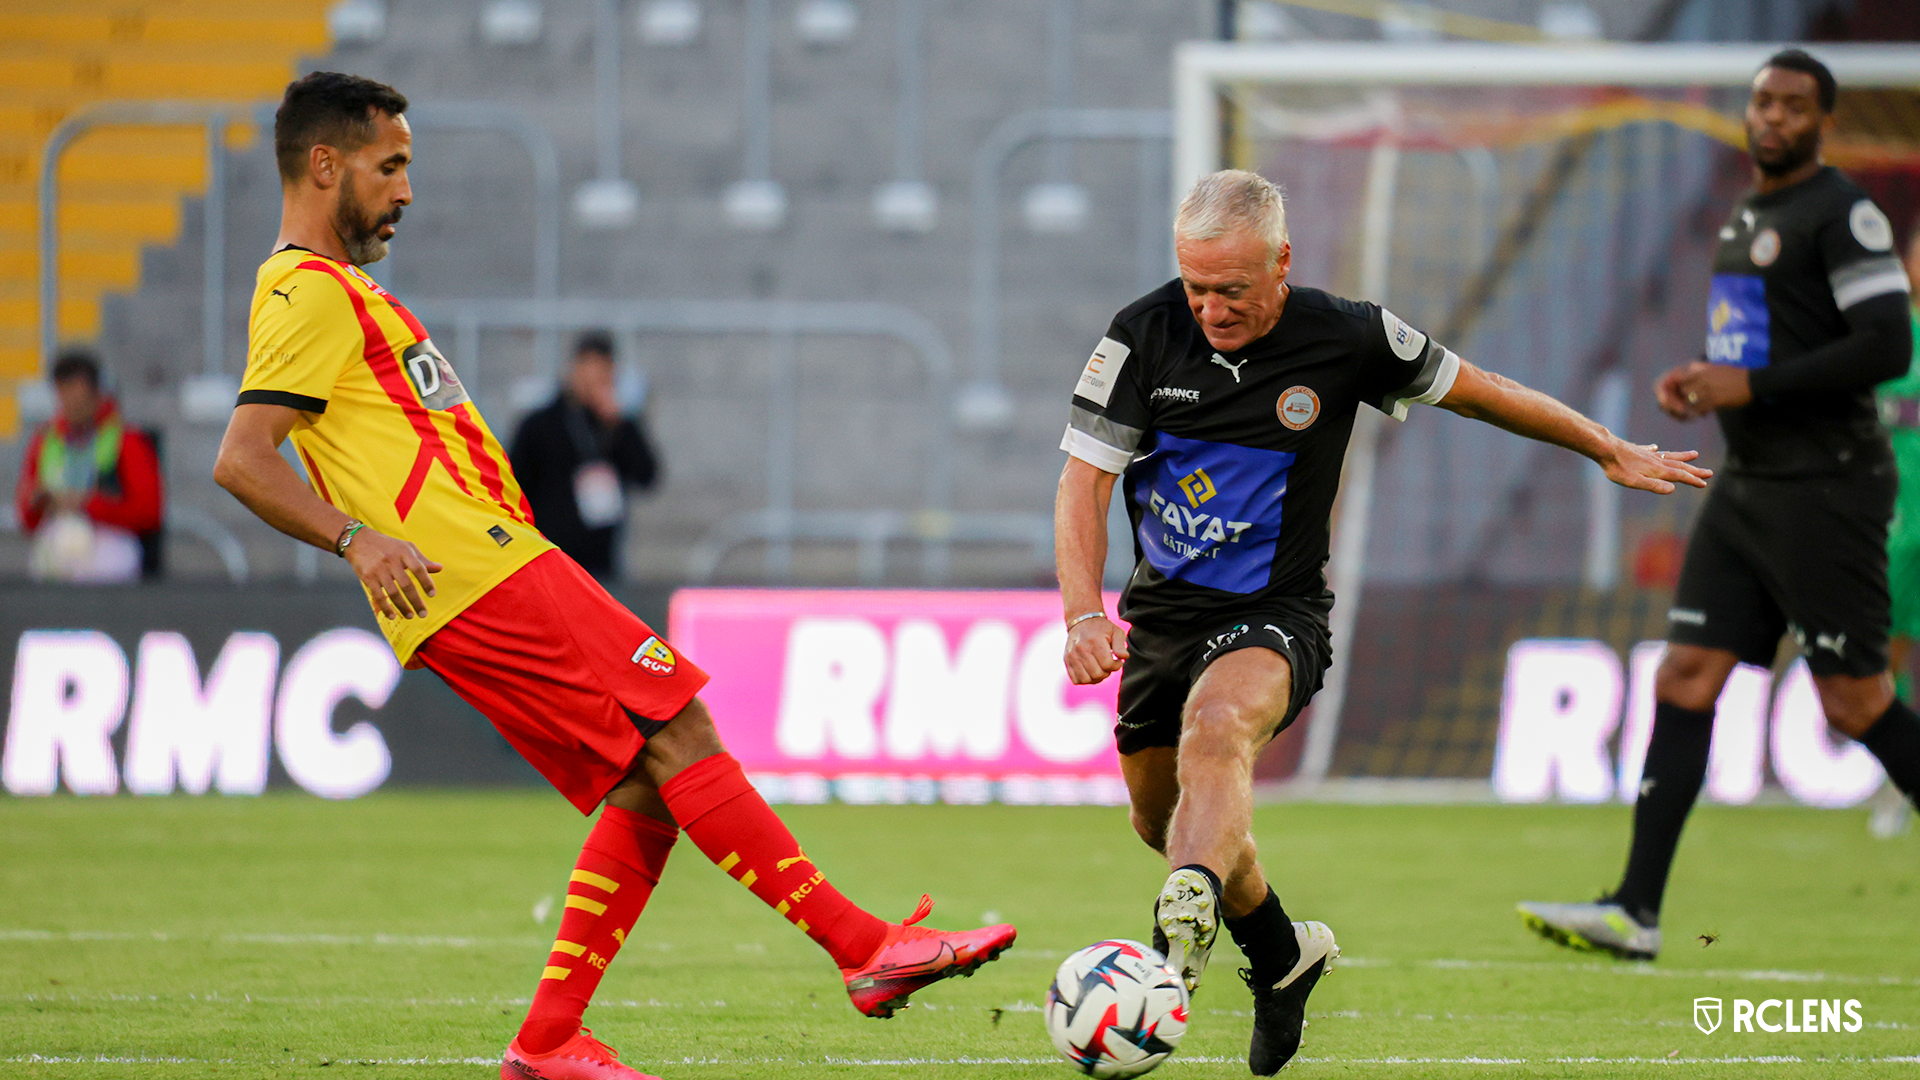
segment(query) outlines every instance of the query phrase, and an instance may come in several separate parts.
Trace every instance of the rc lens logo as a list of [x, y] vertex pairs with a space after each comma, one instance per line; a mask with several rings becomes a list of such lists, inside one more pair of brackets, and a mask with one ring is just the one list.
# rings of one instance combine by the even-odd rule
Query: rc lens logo
[[1212, 480], [1203, 469], [1198, 469], [1179, 481], [1178, 486], [1185, 495], [1190, 506], [1197, 508], [1217, 494], [1217, 490]]
[[[1856, 999], [1768, 999], [1756, 1002], [1746, 999], [1734, 999], [1731, 1010], [1732, 1031], [1736, 1033], [1777, 1032], [1810, 1033], [1835, 1032], [1858, 1033], [1864, 1026], [1860, 1001]], [[1703, 1034], [1712, 1035], [1721, 1027], [1723, 1019], [1723, 1000], [1718, 998], [1694, 998], [1694, 1024]]]
[[673, 674], [677, 665], [677, 658], [671, 649], [656, 636], [651, 636], [639, 646], [630, 660], [652, 675], [659, 677], [666, 677]]

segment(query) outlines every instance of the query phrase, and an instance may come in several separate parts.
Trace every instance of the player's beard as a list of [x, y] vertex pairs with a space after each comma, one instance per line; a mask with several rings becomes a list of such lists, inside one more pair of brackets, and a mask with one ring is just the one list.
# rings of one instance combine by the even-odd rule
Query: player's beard
[[1755, 131], [1749, 127], [1746, 132], [1749, 149], [1757, 168], [1768, 177], [1778, 177], [1791, 174], [1817, 158], [1820, 148], [1820, 132], [1817, 126], [1797, 141], [1787, 143], [1784, 147], [1768, 156], [1759, 147]]
[[346, 251], [350, 263], [357, 266], [366, 266], [384, 259], [389, 252], [389, 242], [379, 236], [379, 229], [388, 224], [397, 223], [403, 214], [401, 208], [395, 207], [386, 214], [373, 214], [359, 201], [352, 173], [348, 171], [343, 178], [334, 223], [334, 228]]

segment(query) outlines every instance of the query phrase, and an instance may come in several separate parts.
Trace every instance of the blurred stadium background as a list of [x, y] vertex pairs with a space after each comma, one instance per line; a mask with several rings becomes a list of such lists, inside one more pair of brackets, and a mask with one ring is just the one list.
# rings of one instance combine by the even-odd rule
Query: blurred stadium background
[[[1720, 453], [1714, 430], [1660, 417], [1647, 390], [1658, 370], [1699, 352], [1713, 234], [1746, 176], [1737, 87], [1369, 87], [1365, 76], [1446, 44], [1603, 49], [1610, 43], [1739, 44], [1920, 42], [1920, 10], [1904, 0], [1183, 0], [1110, 0], [285, 0], [10, 0], [0, 7], [0, 469], [17, 476], [26, 435], [52, 411], [43, 368], [57, 343], [97, 345], [129, 418], [161, 439], [169, 504], [161, 573], [138, 587], [81, 589], [28, 582], [26, 539], [9, 515], [0, 531], [0, 667], [13, 678], [4, 780], [8, 791], [252, 791], [275, 785], [348, 796], [385, 784], [517, 784], [537, 779], [436, 680], [383, 663], [345, 566], [269, 531], [211, 483], [209, 468], [243, 364], [247, 297], [279, 212], [269, 124], [281, 88], [302, 71], [337, 68], [392, 82], [414, 101], [416, 199], [392, 256], [371, 271], [421, 315], [501, 434], [549, 396], [571, 332], [607, 325], [621, 344], [624, 400], [647, 414], [664, 457], [665, 485], [630, 508], [620, 595], [718, 673], [772, 795], [791, 801], [1110, 802], [1118, 797], [1097, 698], [1063, 691], [1051, 645], [1051, 501], [1070, 382], [1114, 311], [1171, 274], [1175, 50], [1197, 40], [1242, 50], [1353, 48], [1348, 84], [1303, 89], [1244, 79], [1214, 89], [1217, 162], [1260, 169], [1289, 189], [1297, 280], [1381, 301], [1471, 359], [1572, 401], [1641, 440]], [[1649, 660], [1697, 497], [1608, 493], [1582, 461], [1429, 410], [1381, 432], [1371, 493], [1342, 509], [1341, 604], [1356, 615], [1343, 699], [1274, 745], [1260, 766], [1271, 792], [1359, 799], [1611, 799], [1633, 790]], [[1715, 773], [1715, 798], [1850, 805], [1878, 786], [1877, 765], [1825, 740], [1803, 682], [1754, 675]], [[1905, 55], [1910, 81], [1843, 88], [1833, 158], [1879, 198], [1904, 237], [1920, 214], [1920, 52]], [[1122, 580], [1126, 539], [1118, 529], [1109, 584]], [[930, 598], [893, 589], [982, 590]]]

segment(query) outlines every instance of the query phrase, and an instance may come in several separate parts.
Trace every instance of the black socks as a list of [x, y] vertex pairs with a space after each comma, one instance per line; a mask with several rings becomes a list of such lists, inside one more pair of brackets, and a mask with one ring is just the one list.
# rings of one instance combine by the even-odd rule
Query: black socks
[[1300, 960], [1301, 954], [1291, 922], [1270, 885], [1265, 898], [1252, 912], [1239, 918], [1227, 917], [1224, 922], [1231, 935], [1249, 961], [1253, 980], [1256, 985], [1271, 986], [1284, 978]]
[[1887, 710], [1858, 741], [1878, 758], [1892, 783], [1916, 806], [1920, 806], [1920, 719], [1911, 708], [1896, 697]]
[[1635, 809], [1632, 842], [1625, 874], [1612, 898], [1643, 926], [1656, 926], [1666, 884], [1681, 830], [1703, 784], [1708, 765], [1714, 712], [1690, 710], [1658, 702]]

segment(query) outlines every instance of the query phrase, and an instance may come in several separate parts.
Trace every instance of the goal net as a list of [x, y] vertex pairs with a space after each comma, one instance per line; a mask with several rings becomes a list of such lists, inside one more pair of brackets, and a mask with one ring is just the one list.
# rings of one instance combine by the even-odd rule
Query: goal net
[[[1709, 267], [1718, 230], [1749, 179], [1742, 117], [1752, 77], [1772, 49], [1758, 46], [1200, 45], [1183, 46], [1176, 59], [1175, 192], [1217, 167], [1254, 168], [1287, 189], [1295, 281], [1378, 302], [1470, 360], [1563, 399], [1637, 441], [1698, 448], [1717, 461], [1718, 435], [1710, 422], [1679, 426], [1655, 410], [1649, 388], [1661, 370], [1702, 353]], [[1680, 544], [1699, 501], [1693, 493], [1666, 498], [1619, 491], [1578, 457], [1427, 409], [1398, 424], [1361, 410], [1334, 532], [1335, 664], [1299, 738], [1262, 765], [1268, 776], [1445, 779], [1482, 783], [1528, 754], [1516, 792], [1594, 799], [1631, 791], [1654, 652], [1635, 646], [1661, 636]], [[1920, 47], [1815, 46], [1843, 88], [1826, 158], [1869, 189], [1905, 240], [1920, 212]], [[1876, 781], [1824, 738], [1783, 662], [1747, 708], [1758, 758], [1727, 792], [1774, 781], [1800, 793], [1772, 758], [1806, 728], [1858, 789]], [[1580, 644], [1540, 660], [1528, 649], [1545, 641]]]

